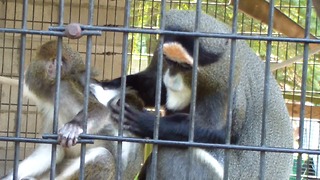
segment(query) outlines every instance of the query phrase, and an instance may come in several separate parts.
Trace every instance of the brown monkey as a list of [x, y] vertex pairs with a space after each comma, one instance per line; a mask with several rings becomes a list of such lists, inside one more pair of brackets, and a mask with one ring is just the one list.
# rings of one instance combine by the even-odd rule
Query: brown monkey
[[[59, 119], [59, 141], [62, 146], [57, 146], [57, 155], [56, 163], [58, 164], [57, 179], [64, 179], [77, 178], [80, 164], [80, 145], [76, 145], [79, 134], [83, 132], [82, 125], [84, 121], [82, 110], [83, 109], [85, 66], [79, 53], [71, 49], [67, 44], [63, 44], [62, 51], [61, 80], [60, 102]], [[34, 100], [43, 117], [43, 133], [51, 133], [53, 125], [54, 102], [56, 83], [56, 61], [57, 41], [49, 41], [41, 46], [38, 50], [35, 57], [25, 72], [25, 88], [30, 98]], [[97, 141], [93, 144], [87, 145], [87, 151], [85, 157], [86, 169], [86, 179], [115, 179], [116, 155], [116, 143], [107, 141]], [[113, 135], [117, 135], [117, 127], [110, 121], [109, 110], [106, 106], [108, 102], [119, 94], [119, 89], [103, 89], [92, 79], [90, 87], [95, 91], [102, 90], [107, 93], [107, 100], [101, 103], [92, 95], [89, 96], [87, 127], [87, 134]], [[18, 179], [30, 177], [35, 178], [40, 177], [48, 171], [50, 167], [51, 158], [50, 154], [51, 150], [51, 144], [40, 144], [33, 153], [19, 164], [18, 175]], [[143, 159], [143, 145], [123, 142], [122, 157], [124, 179], [132, 179], [140, 169], [140, 165]], [[144, 104], [131, 91], [128, 95], [128, 101], [137, 106], [141, 110]], [[13, 174], [9, 173], [4, 179], [13, 179]], [[130, 133], [124, 133], [126, 137]]]

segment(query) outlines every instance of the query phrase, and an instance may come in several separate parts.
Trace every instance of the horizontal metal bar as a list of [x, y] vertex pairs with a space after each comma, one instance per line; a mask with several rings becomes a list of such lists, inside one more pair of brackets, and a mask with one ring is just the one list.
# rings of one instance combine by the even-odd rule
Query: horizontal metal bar
[[47, 31], [41, 30], [37, 30], [21, 29], [5, 28], [0, 28], [0, 32], [9, 33], [15, 33], [30, 34], [47, 35], [63, 36], [65, 34], [62, 32]]
[[[43, 134], [42, 137], [44, 139], [57, 139], [58, 137], [58, 135], [56, 134]], [[92, 144], [95, 142], [93, 140], [81, 139], [79, 139], [77, 143], [87, 143]]]
[[[88, 30], [110, 31], [115, 32], [137, 33], [153, 34], [168, 35], [183, 35], [195, 37], [199, 37], [220, 38], [238, 39], [251, 40], [255, 40], [272, 41], [289, 42], [310, 43], [320, 43], [320, 39], [313, 39], [297, 38], [277, 37], [257, 36], [253, 36], [237, 34], [225, 33], [223, 34], [219, 33], [197, 32], [188, 32], [172, 31], [164, 30], [152, 29], [130, 28], [119, 27], [97, 26], [90, 26], [80, 25], [81, 29]], [[56, 31], [63, 31], [66, 29], [63, 27], [58, 26], [60, 27], [49, 27], [49, 30]]]
[[284, 153], [304, 153], [320, 155], [320, 151], [318, 150], [302, 149], [294, 149], [278, 147], [270, 147], [264, 146], [264, 147], [244, 145], [237, 145], [229, 144], [231, 145], [223, 144], [218, 144], [200, 143], [184, 141], [178, 141], [160, 140], [146, 139], [134, 138], [124, 137], [112, 136], [92, 135], [86, 134], [82, 134], [79, 136], [83, 139], [107, 140], [112, 141], [124, 141], [128, 142], [145, 143], [151, 144], [168, 145], [173, 145], [183, 147], [194, 147], [209, 148], [230, 149], [240, 150], [259, 151], [273, 152]]
[[[0, 136], [0, 141], [17, 142], [22, 142], [33, 143], [37, 143], [54, 144], [58, 144], [58, 141], [53, 139], [57, 139], [55, 138], [50, 138], [46, 139], [34, 138], [16, 137], [6, 137]], [[92, 140], [85, 139], [81, 139], [76, 143], [81, 143], [92, 144], [95, 142]]]
[[[183, 141], [177, 141], [159, 140], [147, 139], [133, 138], [113, 136], [91, 135], [87, 134], [83, 134], [79, 136], [82, 138], [78, 141], [79, 145], [81, 143], [93, 144], [95, 142], [92, 140], [97, 140], [120, 141], [130, 142], [143, 143], [153, 144], [166, 145], [173, 145], [181, 147], [195, 147], [208, 148], [231, 149], [239, 150], [260, 151], [272, 152], [285, 153], [304, 153], [311, 154], [320, 155], [320, 151], [316, 150], [304, 149], [295, 149], [275, 147], [265, 147], [251, 146], [237, 145], [229, 144], [231, 145], [223, 144], [216, 144], [202, 143]], [[52, 140], [58, 137], [56, 135], [47, 134], [43, 136], [48, 139], [31, 138], [19, 137], [4, 137], [0, 136], [0, 141], [20, 142], [35, 143], [58, 144], [57, 140]]]
[[[0, 28], [0, 33], [13, 33], [30, 34], [43, 35], [47, 35], [60, 36], [67, 37], [64, 32], [56, 31], [35, 30], [27, 29], [22, 29], [4, 28]], [[88, 35], [92, 35], [99, 36], [101, 35], [101, 31], [91, 30], [85, 30], [81, 32], [82, 37], [83, 36]]]

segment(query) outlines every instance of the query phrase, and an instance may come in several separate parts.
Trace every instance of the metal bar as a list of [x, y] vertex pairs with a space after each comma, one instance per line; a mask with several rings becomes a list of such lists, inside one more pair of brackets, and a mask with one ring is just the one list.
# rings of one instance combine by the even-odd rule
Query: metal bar
[[[236, 39], [232, 39], [231, 41], [230, 62], [229, 69], [228, 90], [228, 94], [227, 98], [228, 98], [226, 126], [226, 144], [230, 144], [231, 139], [232, 121], [233, 107], [233, 103], [234, 97], [233, 99], [234, 93], [234, 73], [235, 65], [236, 45]], [[237, 35], [237, 30], [238, 10], [239, 2], [238, 0], [234, 0], [233, 14], [232, 25], [232, 33], [233, 35]], [[223, 175], [224, 180], [228, 180], [229, 178], [229, 171], [230, 151], [225, 149], [224, 154], [225, 152], [224, 161], [224, 177]]]
[[[192, 78], [192, 85], [191, 90], [192, 90], [190, 106], [190, 118], [191, 120], [189, 126], [189, 142], [193, 142], [194, 138], [194, 130], [195, 118], [197, 91], [197, 82], [198, 70], [197, 72], [198, 67], [198, 63], [199, 59], [198, 60], [199, 52], [199, 39], [197, 38], [194, 39], [193, 55], [194, 63], [193, 61]], [[201, 0], [198, 0], [197, 3], [196, 12], [195, 23], [194, 32], [198, 32], [199, 30], [199, 25], [201, 14]]]
[[[161, 98], [162, 80], [163, 60], [163, 46], [164, 36], [160, 35], [159, 40], [159, 49], [158, 53], [157, 70], [156, 88], [155, 107], [156, 117], [156, 121], [154, 125], [154, 132], [153, 137], [156, 141], [159, 137], [159, 128], [160, 120]], [[153, 147], [152, 153], [151, 174], [151, 178], [152, 180], [156, 180], [157, 178], [158, 154], [158, 145], [154, 144]], [[166, 4], [166, 0], [161, 0], [160, 24], [160, 30], [164, 30], [165, 28], [165, 16]]]
[[[189, 112], [190, 112], [189, 118], [190, 116], [189, 127], [189, 134], [188, 141], [193, 143], [194, 139], [194, 132], [195, 124], [196, 108], [197, 90], [197, 86], [198, 80], [197, 82], [198, 72], [198, 64], [199, 58], [198, 60], [199, 54], [199, 38], [194, 38], [193, 55], [193, 59], [194, 59], [193, 63], [192, 72], [191, 93], [190, 108]], [[194, 28], [193, 32], [198, 32], [199, 30], [199, 26], [201, 15], [201, 0], [198, 0], [196, 6], [196, 12]], [[188, 165], [187, 169], [188, 177], [189, 180], [191, 179], [193, 160], [192, 162], [193, 157], [192, 148], [188, 148], [188, 159]]]
[[[124, 111], [125, 103], [126, 83], [126, 77], [128, 65], [128, 53], [128, 32], [124, 32], [126, 33], [123, 33], [122, 50], [122, 54], [121, 79], [121, 83], [120, 102], [121, 106], [120, 113], [120, 122], [118, 125], [118, 135], [119, 137], [123, 137], [123, 129]], [[122, 143], [120, 140], [117, 145], [117, 149], [116, 178], [117, 180], [121, 180], [122, 178]], [[131, 0], [126, 0], [125, 3], [124, 26], [123, 24], [124, 29], [129, 27], [130, 19], [130, 10]]]
[[[182, 35], [196, 37], [202, 37], [223, 38], [237, 39], [252, 40], [271, 41], [292, 42], [302, 42], [315, 43], [319, 43], [320, 39], [310, 39], [300, 38], [278, 37], [257, 36], [253, 36], [236, 34], [238, 35], [233, 35], [229, 33], [218, 33], [196, 32], [187, 32], [173, 31], [156, 29], [152, 29], [130, 28], [114, 27], [106, 26], [87, 26], [81, 25], [81, 29], [88, 30], [107, 31], [118, 32], [122, 32], [141, 33], [148, 34], [169, 35]], [[64, 31], [64, 27], [49, 27], [49, 30], [60, 31]], [[0, 31], [1, 33], [1, 29], [0, 27]]]
[[[123, 141], [130, 142], [145, 143], [154, 144], [165, 145], [169, 145], [185, 147], [189, 147], [210, 148], [231, 149], [239, 150], [256, 151], [278, 152], [281, 153], [302, 153], [315, 154], [320, 155], [320, 151], [316, 150], [308, 149], [296, 149], [288, 148], [276, 147], [272, 147], [264, 146], [266, 147], [256, 146], [249, 146], [239, 145], [229, 144], [231, 145], [226, 144], [222, 144], [202, 143], [183, 141], [179, 141], [159, 140], [149, 139], [131, 138], [125, 137], [109, 136], [95, 135], [91, 135], [85, 134], [87, 135], [81, 135], [79, 136], [83, 139], [81, 140], [88, 139], [102, 140], [115, 141]], [[1, 142], [1, 137], [0, 140]]]
[[[308, 54], [309, 50], [308, 48], [309, 44], [305, 42], [304, 47], [304, 52], [303, 65], [302, 74], [301, 93], [301, 98], [300, 105], [301, 103], [300, 110], [300, 117], [299, 136], [299, 149], [303, 149], [302, 148], [304, 140], [303, 134], [304, 136], [304, 115], [305, 111], [306, 93], [307, 74], [308, 68]], [[305, 32], [305, 38], [307, 39], [309, 38], [310, 28], [311, 8], [311, 0], [308, 0], [307, 3], [306, 15]], [[297, 174], [296, 179], [301, 179], [302, 161], [302, 154], [300, 153], [298, 154], [297, 165]]]
[[[266, 57], [265, 68], [264, 87], [263, 102], [262, 116], [261, 129], [261, 145], [262, 147], [266, 145], [266, 133], [267, 129], [266, 128], [266, 122], [268, 110], [268, 105], [270, 78], [270, 64], [272, 48], [272, 42], [268, 40], [267, 45]], [[269, 13], [268, 32], [268, 36], [272, 36], [273, 27], [274, 11], [274, 0], [270, 0], [269, 5], [270, 3], [269, 9]], [[259, 174], [260, 174], [259, 178], [260, 180], [264, 180], [265, 179], [266, 161], [266, 155], [264, 151], [260, 151], [260, 165]]]
[[[56, 84], [54, 102], [54, 107], [53, 124], [53, 128], [52, 130], [53, 134], [57, 134], [58, 128], [59, 109], [60, 97], [61, 68], [62, 48], [62, 37], [58, 37], [57, 45], [57, 49], [56, 62], [57, 60], [56, 67]], [[56, 155], [57, 148], [56, 144], [53, 144], [52, 147], [51, 154], [50, 179], [55, 179], [56, 171]], [[59, 3], [59, 26], [62, 26], [63, 24], [64, 3], [64, 0], [60, 0]]]
[[[17, 137], [1, 137], [0, 135], [0, 141], [20, 142], [37, 143], [54, 144], [58, 144], [57, 138], [57, 134], [54, 134], [50, 135], [46, 135], [46, 137], [42, 137], [45, 139], [35, 138]], [[84, 139], [80, 140], [76, 143], [84, 143], [93, 144], [94, 142], [93, 140], [87, 139]]]
[[[83, 133], [86, 134], [87, 132], [88, 109], [89, 97], [89, 86], [91, 75], [91, 61], [92, 41], [92, 36], [88, 34], [87, 38], [86, 49], [86, 63], [85, 61], [86, 67], [85, 85], [84, 90], [84, 107], [83, 109], [85, 122], [84, 120], [83, 124]], [[80, 166], [79, 178], [80, 180], [84, 180], [85, 178], [85, 162], [86, 148], [86, 144], [81, 144]], [[94, 4], [94, 0], [90, 0], [88, 10], [88, 24], [90, 27], [93, 23]]]
[[[5, 142], [5, 147], [6, 149], [4, 155], [5, 160], [4, 163], [4, 172], [7, 172], [7, 167], [8, 149], [8, 142]], [[1, 63], [1, 73], [2, 75], [4, 74], [4, 70], [5, 60], [4, 62], [5, 56], [5, 48], [2, 48], [2, 56], [1, 56], [3, 60]], [[6, 36], [8, 36], [4, 33], [2, 41], [2, 47], [5, 47], [6, 41]], [[7, 125], [9, 128], [10, 124], [10, 113], [8, 113], [7, 118]], [[0, 96], [0, 100], [1, 104], [0, 107], [0, 111], [2, 111], [3, 100], [3, 96]], [[0, 94], [3, 94], [3, 87], [4, 87], [1, 83], [0, 88]], [[9, 135], [9, 129], [8, 129], [3, 132], [7, 135], [8, 137]], [[3, 26], [5, 27], [7, 26], [7, 22], [6, 20], [3, 22]], [[8, 103], [8, 111], [12, 110], [11, 109], [10, 104], [12, 103]], [[8, 2], [6, 2], [5, 5], [5, 9], [9, 8], [8, 7]], [[4, 13], [4, 19], [8, 19], [7, 18], [7, 13]], [[9, 97], [11, 97], [10, 91], [9, 93]], [[14, 14], [16, 14], [15, 11]], [[12, 53], [14, 52], [13, 50]], [[13, 38], [14, 40], [14, 37]]]
[[[44, 35], [61, 36], [66, 37], [64, 32], [49, 30], [50, 31], [41, 30], [23, 29], [4, 28], [3, 28], [0, 28], [0, 33], [14, 33], [27, 34]], [[85, 36], [86, 35], [95, 35], [99, 36], [101, 35], [101, 31], [97, 31], [93, 30], [94, 31], [88, 30], [83, 30], [81, 33], [81, 35]], [[61, 28], [66, 29], [63, 27], [58, 27]]]
[[[286, 42], [307, 43], [320, 43], [320, 39], [311, 39], [299, 38], [277, 37], [255, 36], [246, 35], [242, 35], [222, 34], [217, 33], [189, 32], [170, 31], [166, 30], [155, 30], [147, 29], [133, 28], [129, 28], [98, 26], [85, 26], [81, 25], [81, 30], [83, 28], [82, 35], [101, 35], [101, 31], [121, 32], [134, 33], [154, 34], [163, 35], [188, 35], [194, 37], [198, 37], [221, 38], [238, 39], [249, 40], [272, 41]], [[57, 31], [63, 31], [66, 29], [63, 27], [49, 27], [49, 31], [36, 30], [24, 29], [0, 28], [0, 33], [12, 33], [31, 34], [46, 35], [61, 36], [65, 37], [65, 34], [62, 32], [54, 32]]]
[[[18, 95], [17, 106], [17, 113], [15, 121], [15, 136], [16, 138], [20, 137], [21, 128], [22, 112], [23, 95], [24, 79], [24, 70], [25, 58], [26, 38], [26, 34], [21, 34], [20, 54], [19, 73]], [[18, 171], [20, 155], [20, 142], [15, 142], [14, 161], [13, 178], [16, 179], [18, 178]], [[25, 0], [23, 4], [22, 17], [22, 29], [26, 29], [27, 27], [28, 7], [28, 0]]]

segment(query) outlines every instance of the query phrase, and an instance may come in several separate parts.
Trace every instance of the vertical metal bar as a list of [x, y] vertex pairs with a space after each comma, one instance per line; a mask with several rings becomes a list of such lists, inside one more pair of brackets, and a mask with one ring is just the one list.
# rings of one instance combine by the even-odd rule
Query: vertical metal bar
[[[227, 99], [228, 97], [227, 115], [226, 134], [226, 144], [230, 144], [231, 137], [232, 123], [233, 99], [234, 100], [233, 95], [234, 97], [234, 82], [233, 84], [234, 76], [235, 63], [236, 47], [236, 43], [237, 39], [232, 39], [231, 41], [230, 62], [229, 69], [228, 90], [228, 94]], [[232, 34], [236, 35], [237, 34], [237, 30], [238, 10], [238, 0], [234, 0], [233, 12], [232, 27]], [[225, 150], [224, 163], [224, 180], [228, 180], [229, 178], [229, 168], [230, 154], [230, 150]]]
[[[118, 126], [118, 135], [119, 137], [123, 137], [123, 129], [124, 109], [125, 103], [126, 83], [126, 75], [128, 63], [128, 34], [130, 33], [124, 32], [123, 35], [123, 40], [122, 45], [123, 43], [122, 56], [121, 77], [122, 77], [121, 82], [121, 90], [120, 94], [121, 96], [120, 100], [121, 108], [120, 112], [121, 112], [120, 118], [120, 122]], [[117, 148], [117, 174], [116, 178], [117, 180], [121, 180], [122, 178], [122, 141], [118, 141]], [[126, 0], [125, 3], [124, 26], [123, 24], [124, 28], [129, 28], [130, 18], [130, 10], [131, 0]]]
[[[194, 131], [196, 110], [197, 86], [198, 69], [199, 43], [199, 38], [194, 38], [193, 56], [194, 62], [193, 61], [192, 78], [191, 94], [190, 111], [189, 134], [188, 141], [193, 143], [194, 139]], [[193, 31], [198, 33], [199, 29], [199, 25], [201, 16], [201, 0], [198, 0], [196, 6], [196, 11], [195, 22]], [[187, 148], [189, 149], [189, 153], [188, 166], [187, 171], [188, 169], [188, 179], [191, 179], [192, 166], [193, 162], [192, 160], [193, 156], [192, 149], [194, 148]]]
[[[90, 35], [87, 36], [86, 51], [86, 74], [85, 78], [84, 97], [84, 108], [83, 110], [84, 114], [84, 118], [85, 120], [83, 124], [83, 133], [86, 134], [87, 132], [87, 124], [88, 112], [89, 92], [89, 88], [91, 69], [91, 60], [92, 40], [92, 36]], [[85, 162], [86, 148], [86, 144], [81, 144], [81, 148], [80, 165], [80, 170], [79, 179], [81, 180], [85, 179]], [[90, 0], [88, 10], [88, 25], [92, 26], [93, 22], [94, 4], [94, 0]]]
[[[6, 174], [7, 170], [8, 154], [8, 143], [6, 140], [5, 144], [5, 148], [6, 148], [4, 156], [4, 171]], [[2, 48], [2, 58], [3, 60], [1, 64], [1, 69], [0, 73], [3, 74], [4, 70], [5, 48]], [[6, 37], [7, 37], [6, 33], [3, 33], [2, 46], [3, 47], [5, 47], [6, 41]], [[7, 27], [7, 13], [5, 13], [4, 16], [4, 22], [3, 27]], [[8, 3], [6, 0], [5, 5], [5, 12], [7, 12], [8, 8]], [[0, 94], [3, 94], [3, 86], [1, 83], [0, 88]], [[1, 101], [0, 108], [0, 112], [2, 109], [2, 96], [0, 96], [0, 103]], [[7, 123], [7, 127], [11, 126], [10, 125], [10, 119], [8, 116], [8, 118], [6, 125]], [[8, 138], [9, 134], [9, 127], [6, 131], [6, 135]], [[9, 103], [8, 111], [10, 111], [10, 104], [12, 103]], [[8, 113], [8, 115], [9, 117], [10, 115], [10, 113]], [[9, 96], [10, 98], [10, 93]], [[14, 14], [16, 14], [15, 12]], [[14, 39], [13, 40], [14, 42]]]
[[[301, 92], [301, 98], [300, 105], [301, 103], [300, 110], [300, 117], [299, 136], [299, 149], [303, 149], [304, 136], [303, 138], [304, 132], [304, 117], [305, 111], [306, 91], [307, 76], [308, 66], [308, 59], [309, 43], [304, 43], [304, 48], [303, 63]], [[305, 32], [305, 38], [307, 39], [309, 38], [310, 30], [311, 7], [311, 0], [308, 0], [307, 3], [306, 15]], [[302, 153], [298, 153], [297, 166], [297, 175], [296, 179], [301, 179], [302, 161]]]
[[[107, 40], [109, 37], [107, 32], [105, 32], [104, 41], [104, 46], [105, 44], [103, 51], [103, 52], [107, 52]], [[105, 15], [102, 16], [105, 18], [105, 23], [107, 26], [109, 17], [108, 15], [108, 11], [104, 11], [106, 12]], [[107, 58], [105, 58], [109, 55], [105, 54], [103, 56], [103, 67], [106, 67]], [[105, 77], [107, 69], [105, 68], [103, 68], [101, 74], [102, 72], [102, 79], [106, 79], [106, 77]], [[107, 1], [106, 9], [109, 9], [109, 1]], [[110, 61], [110, 60], [113, 61], [110, 59], [107, 60]], [[111, 64], [111, 68], [113, 67]], [[108, 72], [112, 72], [111, 70]], [[115, 44], [114, 42], [113, 44]]]
[[[160, 35], [159, 40], [159, 47], [158, 56], [157, 69], [156, 90], [155, 104], [156, 116], [156, 121], [154, 125], [154, 132], [153, 136], [156, 141], [159, 137], [159, 132], [160, 114], [161, 104], [160, 106], [161, 100], [162, 79], [163, 59], [163, 43], [164, 39], [163, 35]], [[151, 172], [151, 179], [154, 180], [158, 178], [156, 176], [157, 172], [158, 148], [158, 144], [154, 144], [153, 147], [152, 155]], [[160, 24], [160, 30], [164, 30], [165, 28], [165, 16], [166, 0], [161, 0]]]
[[[268, 106], [269, 88], [270, 82], [269, 84], [270, 78], [270, 61], [272, 49], [272, 41], [267, 41], [266, 59], [265, 66], [264, 88], [263, 101], [262, 119], [261, 126], [261, 146], [265, 146], [266, 144], [266, 128], [267, 130], [266, 124]], [[269, 3], [270, 8], [269, 9], [269, 15], [268, 20], [269, 18], [267, 36], [270, 37], [272, 36], [273, 27], [274, 11], [274, 0], [270, 0]], [[264, 180], [265, 178], [266, 162], [265, 164], [266, 159], [265, 154], [266, 156], [265, 151], [261, 151], [260, 154], [260, 165], [259, 174], [260, 174], [259, 178], [260, 180]]]
[[[128, 65], [130, 68], [130, 75], [132, 72], [132, 67], [133, 55], [134, 57], [133, 53], [134, 45], [135, 38], [133, 32], [131, 35], [130, 33], [131, 40], [130, 55], [130, 60], [131, 58], [130, 65]], [[137, 27], [135, 26], [136, 18], [136, 13], [135, 15], [136, 9], [136, 1], [134, 0], [131, 6], [132, 6], [132, 8], [133, 14], [131, 15], [132, 21], [132, 25], [131, 23], [130, 27]], [[140, 60], [141, 60], [141, 49], [140, 51]], [[144, 10], [142, 10], [142, 18], [143, 16], [143, 14]], [[141, 40], [142, 38], [142, 33], [141, 35]], [[140, 49], [142, 48], [141, 46]], [[143, 5], [142, 7], [144, 7]], [[141, 19], [143, 20], [143, 18]], [[138, 61], [140, 62], [142, 61], [140, 61]], [[143, 25], [143, 22], [142, 23]]]
[[[197, 72], [198, 66], [199, 46], [199, 38], [194, 38], [193, 56], [194, 62], [193, 61], [192, 78], [192, 90], [190, 106], [190, 118], [191, 120], [189, 126], [189, 142], [193, 142], [194, 136], [194, 132], [195, 114], [196, 106], [197, 80], [198, 70]], [[198, 32], [200, 19], [201, 15], [201, 0], [199, 0], [197, 1], [196, 14], [195, 21], [194, 32]]]
[[[17, 1], [14, 1], [15, 8], [14, 9], [14, 15], [13, 19], [17, 19]], [[12, 105], [15, 103], [12, 103], [12, 98], [10, 98], [9, 101], [8, 107], [8, 111], [11, 111], [12, 109]], [[13, 88], [10, 85], [9, 90], [9, 92], [8, 97], [12, 97], [13, 92], [12, 91]], [[9, 112], [7, 117], [8, 119], [7, 123], [8, 121], [8, 127], [10, 127], [10, 123], [11, 115]], [[12, 41], [13, 43], [17, 40], [16, 39], [16, 38], [14, 34], [12, 34]], [[10, 75], [12, 78], [13, 70], [13, 66], [11, 66], [10, 71]], [[17, 23], [15, 20], [13, 23], [13, 27], [16, 27]], [[12, 49], [11, 55], [13, 58], [15, 53]], [[8, 137], [10, 133], [10, 130], [8, 130], [7, 133]], [[17, 118], [17, 115], [15, 115], [15, 118]], [[19, 156], [18, 160], [20, 158]], [[14, 44], [13, 45], [14, 48]], [[21, 47], [21, 44], [20, 45]]]
[[[17, 110], [17, 114], [15, 122], [16, 126], [15, 131], [15, 137], [20, 137], [21, 128], [22, 110], [23, 96], [24, 76], [24, 65], [26, 42], [26, 34], [21, 34], [21, 42], [20, 47], [21, 55], [20, 53], [19, 73], [19, 80], [18, 91]], [[15, 142], [14, 163], [13, 175], [14, 179], [17, 179], [18, 174], [18, 170], [20, 154], [20, 142]], [[22, 19], [22, 29], [27, 29], [28, 6], [28, 0], [25, 0], [23, 4]]]
[[[117, 24], [117, 19], [118, 15], [117, 17], [118, 7], [118, 1], [115, 1], [115, 7], [114, 16], [113, 21], [114, 19], [114, 24]], [[116, 44], [116, 42], [115, 42], [117, 38], [116, 37], [116, 32], [113, 32], [113, 38], [112, 36], [113, 42], [111, 43]], [[113, 55], [112, 54], [111, 67], [114, 67], [115, 60], [115, 56]], [[113, 75], [114, 73], [113, 68], [111, 68], [111, 79], [113, 79]], [[113, 45], [112, 47], [112, 51], [114, 54], [115, 50], [115, 45]], [[108, 4], [109, 6], [109, 2], [108, 0]]]
[[[55, 97], [54, 106], [53, 125], [53, 130], [52, 128], [53, 134], [57, 134], [58, 128], [59, 109], [60, 95], [60, 87], [61, 71], [61, 67], [62, 47], [62, 37], [58, 37], [57, 45], [57, 49], [56, 62], [57, 60], [56, 69], [56, 82]], [[50, 180], [51, 179], [55, 179], [56, 169], [56, 156], [57, 146], [56, 144], [52, 144], [51, 157]], [[59, 26], [62, 26], [63, 24], [64, 3], [64, 0], [60, 0], [59, 3]]]

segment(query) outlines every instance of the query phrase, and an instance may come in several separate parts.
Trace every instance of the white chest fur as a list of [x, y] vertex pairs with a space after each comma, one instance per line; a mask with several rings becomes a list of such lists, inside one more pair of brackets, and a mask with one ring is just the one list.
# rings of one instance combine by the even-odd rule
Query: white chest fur
[[170, 76], [169, 71], [168, 69], [165, 73], [163, 81], [167, 89], [167, 98], [166, 107], [170, 110], [181, 110], [188, 106], [190, 104], [191, 96], [191, 89], [187, 86], [184, 83], [182, 75], [180, 74], [179, 73], [173, 76]]
[[90, 91], [92, 92], [99, 102], [106, 106], [107, 106], [110, 100], [119, 94], [119, 91], [114, 89], [105, 89], [101, 86], [96, 84], [90, 84]]

